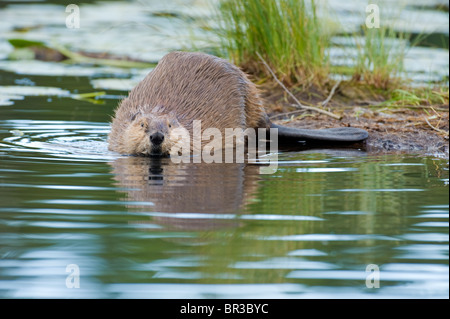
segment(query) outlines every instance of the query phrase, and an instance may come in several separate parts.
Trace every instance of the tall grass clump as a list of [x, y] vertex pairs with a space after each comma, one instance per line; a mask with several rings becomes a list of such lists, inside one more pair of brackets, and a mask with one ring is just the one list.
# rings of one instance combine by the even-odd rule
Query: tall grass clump
[[328, 78], [328, 58], [325, 50], [329, 42], [329, 36], [325, 31], [317, 14], [315, 0], [221, 0], [219, 6], [219, 17], [221, 21], [219, 29], [222, 40], [222, 45], [230, 59], [248, 72], [261, 77], [267, 77], [271, 76], [258, 57], [258, 52], [274, 71], [277, 77], [287, 85], [301, 85], [320, 84]]
[[378, 89], [386, 90], [398, 87], [402, 81], [401, 75], [404, 70], [403, 63], [407, 51], [408, 43], [408, 34], [401, 32], [396, 32], [386, 26], [381, 26], [378, 28], [368, 28], [363, 26], [363, 37], [356, 41], [357, 51], [356, 63], [354, 73], [354, 79], [363, 81], [365, 83]]
[[[405, 4], [394, 2], [382, 2], [379, 7], [384, 10], [380, 14], [380, 24], [376, 27], [368, 27], [367, 22], [361, 26], [361, 36], [353, 35], [356, 40], [357, 52], [356, 66], [353, 78], [359, 80], [373, 87], [387, 91], [392, 91], [402, 86], [407, 79], [405, 79], [404, 60], [409, 49], [417, 45], [427, 36], [424, 33], [420, 34], [413, 39], [410, 32], [404, 31], [405, 26], [398, 26], [398, 22], [401, 21], [402, 12], [405, 8]], [[410, 24], [418, 23], [414, 17], [410, 17]], [[370, 3], [379, 1], [369, 0]]]

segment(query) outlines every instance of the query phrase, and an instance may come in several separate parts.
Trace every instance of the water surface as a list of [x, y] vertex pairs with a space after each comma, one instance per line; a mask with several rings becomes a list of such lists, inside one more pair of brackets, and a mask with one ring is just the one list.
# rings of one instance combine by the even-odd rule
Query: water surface
[[[359, 150], [317, 150], [279, 153], [278, 170], [273, 174], [260, 175], [258, 166], [243, 164], [174, 164], [170, 160], [120, 156], [107, 151], [108, 117], [117, 101], [111, 100], [99, 106], [65, 97], [50, 100], [40, 97], [27, 97], [11, 106], [2, 106], [0, 125], [0, 297], [15, 297], [199, 298], [343, 298], [395, 298], [448, 297], [448, 164], [446, 160], [410, 155], [371, 155]], [[66, 288], [66, 266], [76, 264], [80, 270], [80, 289]], [[366, 288], [366, 267], [371, 264], [379, 265], [380, 273], [380, 288]]]
[[[150, 70], [131, 70], [85, 65], [65, 65], [46, 62], [1, 60], [0, 68], [0, 298], [424, 298], [448, 298], [448, 252], [449, 230], [448, 160], [414, 154], [368, 154], [363, 150], [315, 150], [278, 153], [278, 170], [273, 174], [261, 174], [258, 165], [236, 164], [174, 164], [168, 159], [154, 159], [120, 156], [106, 150], [110, 118], [121, 96]], [[105, 15], [92, 14], [79, 35], [85, 42], [71, 38], [54, 14], [51, 19], [35, 13], [45, 9], [58, 13], [62, 6], [37, 4], [29, 5], [9, 5], [2, 9], [0, 28], [10, 37], [11, 25], [42, 24], [42, 29], [26, 34], [31, 39], [54, 37], [80, 49], [86, 47], [122, 54], [135, 53], [140, 57], [156, 60], [169, 49], [183, 47], [180, 41], [166, 41], [160, 49], [161, 35], [154, 37], [147, 30], [148, 42], [131, 37], [125, 44], [114, 42], [125, 30], [142, 30], [142, 26], [128, 23], [131, 16], [141, 23], [167, 23], [168, 19], [134, 7], [122, 15], [127, 4], [120, 2], [102, 2], [84, 7], [102, 8]], [[371, 272], [365, 272], [368, 265], [375, 265], [380, 271], [380, 288], [371, 288]], [[106, 89], [99, 99], [80, 100], [78, 94]], [[69, 288], [73, 266], [79, 269], [80, 288]], [[5, 59], [11, 48], [0, 38], [0, 58]], [[172, 26], [161, 39], [190, 30]], [[123, 21], [112, 28], [108, 22], [121, 16]], [[415, 61], [422, 73], [427, 64]]]

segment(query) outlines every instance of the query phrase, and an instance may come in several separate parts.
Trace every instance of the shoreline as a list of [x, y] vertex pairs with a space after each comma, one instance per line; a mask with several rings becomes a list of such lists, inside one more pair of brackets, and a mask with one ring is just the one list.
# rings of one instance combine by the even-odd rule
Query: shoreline
[[[287, 97], [276, 93], [268, 97], [267, 90], [262, 90], [266, 111], [274, 123], [292, 127], [313, 129], [349, 126], [364, 129], [369, 132], [369, 137], [365, 143], [365, 150], [371, 154], [421, 154], [425, 156], [432, 156], [449, 160], [449, 140], [448, 136], [449, 126], [449, 105], [424, 106], [413, 109], [407, 107], [397, 108], [383, 108], [360, 105], [348, 106], [348, 101], [342, 102], [342, 98], [338, 96], [331, 101], [326, 109], [340, 115], [342, 119], [336, 119], [323, 114], [308, 110], [303, 110], [290, 104]], [[318, 105], [317, 100], [308, 105]]]

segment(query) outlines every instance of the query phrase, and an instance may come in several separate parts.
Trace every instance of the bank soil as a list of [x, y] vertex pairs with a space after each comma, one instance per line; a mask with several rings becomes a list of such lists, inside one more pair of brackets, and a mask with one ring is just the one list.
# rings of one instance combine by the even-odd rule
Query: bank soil
[[[369, 139], [362, 145], [369, 154], [384, 153], [406, 153], [435, 156], [449, 159], [449, 104], [423, 107], [414, 107], [390, 108], [372, 107], [360, 104], [346, 105], [337, 97], [334, 101], [328, 103], [326, 109], [341, 117], [341, 119], [336, 119], [318, 112], [302, 110], [294, 106], [290, 98], [281, 94], [269, 94], [263, 91], [267, 110], [273, 122], [287, 126], [313, 129], [343, 126], [348, 126], [365, 129], [369, 132]], [[320, 105], [320, 98], [310, 98], [308, 105]], [[301, 97], [297, 98], [302, 101]]]

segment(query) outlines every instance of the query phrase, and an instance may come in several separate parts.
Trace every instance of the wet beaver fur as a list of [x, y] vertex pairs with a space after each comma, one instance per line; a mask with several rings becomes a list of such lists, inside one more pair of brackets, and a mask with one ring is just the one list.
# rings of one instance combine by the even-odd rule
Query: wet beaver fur
[[181, 52], [171, 52], [163, 57], [158, 64], [136, 87], [131, 90], [128, 97], [122, 100], [115, 112], [112, 122], [108, 141], [110, 150], [124, 154], [137, 155], [169, 155], [173, 146], [179, 141], [180, 137], [172, 134], [175, 128], [185, 128], [192, 137], [195, 120], [201, 120], [201, 132], [208, 128], [218, 128], [223, 135], [225, 128], [266, 128], [278, 128], [278, 137], [282, 142], [286, 140], [311, 141], [324, 141], [338, 144], [364, 141], [369, 136], [365, 130], [348, 127], [315, 130], [307, 129], [289, 128], [271, 123], [265, 111], [257, 88], [239, 68], [223, 59], [203, 53]]

